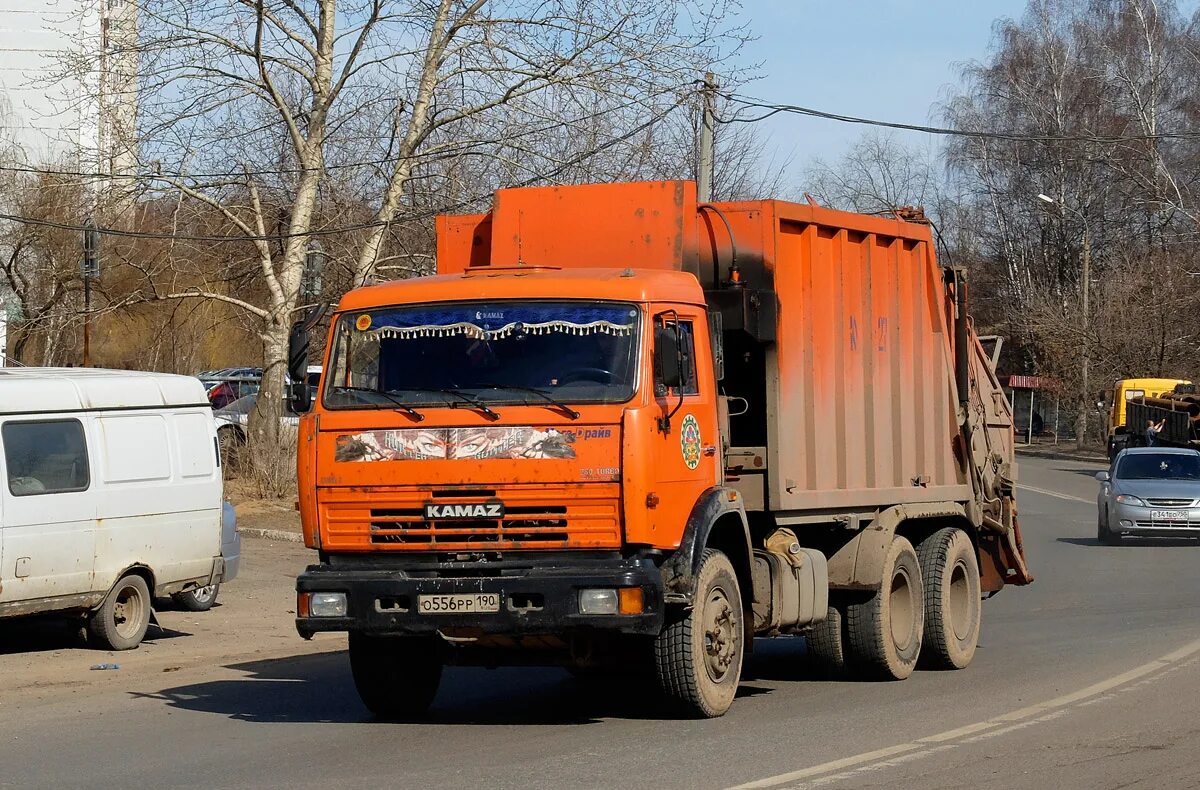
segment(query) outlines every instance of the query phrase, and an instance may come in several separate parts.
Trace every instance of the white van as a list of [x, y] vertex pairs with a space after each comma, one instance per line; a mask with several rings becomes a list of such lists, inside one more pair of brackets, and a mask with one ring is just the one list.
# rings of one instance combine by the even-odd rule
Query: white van
[[241, 548], [231, 507], [224, 505], [219, 451], [212, 412], [201, 381], [193, 377], [111, 370], [12, 368], [0, 370], [0, 587], [0, 617], [53, 612], [86, 612], [91, 636], [110, 649], [136, 648], [148, 627], [154, 597], [171, 596], [188, 609], [211, 607], [218, 586], [236, 575]]

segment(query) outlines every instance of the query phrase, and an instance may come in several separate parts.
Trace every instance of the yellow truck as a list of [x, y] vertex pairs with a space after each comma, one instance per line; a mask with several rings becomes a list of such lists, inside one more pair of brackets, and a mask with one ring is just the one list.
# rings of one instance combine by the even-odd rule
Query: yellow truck
[[1145, 426], [1128, 422], [1128, 405], [1132, 402], [1139, 402], [1147, 398], [1161, 398], [1173, 394], [1177, 386], [1191, 384], [1188, 380], [1159, 378], [1138, 378], [1118, 380], [1110, 394], [1106, 392], [1106, 399], [1111, 400], [1109, 412], [1108, 439], [1108, 455], [1110, 460], [1114, 459], [1117, 453], [1129, 446], [1136, 446], [1141, 440]]

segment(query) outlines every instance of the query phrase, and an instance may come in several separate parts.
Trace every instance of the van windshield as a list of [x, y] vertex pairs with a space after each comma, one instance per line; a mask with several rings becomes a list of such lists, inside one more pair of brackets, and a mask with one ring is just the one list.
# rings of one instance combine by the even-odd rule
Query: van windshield
[[447, 405], [457, 397], [491, 403], [539, 403], [549, 397], [560, 403], [623, 402], [632, 397], [636, 380], [639, 312], [636, 306], [624, 302], [481, 302], [397, 307], [341, 315], [336, 324], [330, 371], [325, 383], [324, 404], [330, 408], [395, 408], [397, 402], [415, 407]]

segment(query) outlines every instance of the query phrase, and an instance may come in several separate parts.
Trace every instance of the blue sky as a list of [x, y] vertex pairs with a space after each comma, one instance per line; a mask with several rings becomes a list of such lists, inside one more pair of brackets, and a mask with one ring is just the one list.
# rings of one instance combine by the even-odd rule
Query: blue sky
[[[743, 89], [748, 94], [783, 103], [790, 103], [846, 114], [921, 124], [937, 120], [930, 109], [957, 80], [957, 63], [986, 57], [995, 18], [1021, 16], [1026, 0], [756, 0], [743, 0], [743, 17], [758, 38], [747, 50], [747, 61], [760, 61], [762, 78]], [[865, 128], [799, 116], [778, 116], [763, 124], [778, 155], [793, 158], [792, 175], [798, 186], [805, 166], [814, 155], [833, 162]], [[938, 143], [927, 135], [897, 133], [902, 140], [936, 147]]]

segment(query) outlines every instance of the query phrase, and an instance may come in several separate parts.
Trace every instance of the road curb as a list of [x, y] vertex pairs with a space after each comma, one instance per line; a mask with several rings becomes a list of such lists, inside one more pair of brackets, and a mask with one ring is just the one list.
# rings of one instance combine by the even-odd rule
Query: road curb
[[303, 543], [303, 537], [301, 533], [282, 530], [240, 527], [239, 531], [241, 535], [248, 537], [297, 543]]
[[1022, 457], [1029, 458], [1040, 458], [1052, 460], [1059, 460], [1106, 464], [1109, 460], [1104, 455], [1098, 454], [1076, 453], [1068, 451], [1029, 451], [1016, 448], [1018, 459]]

